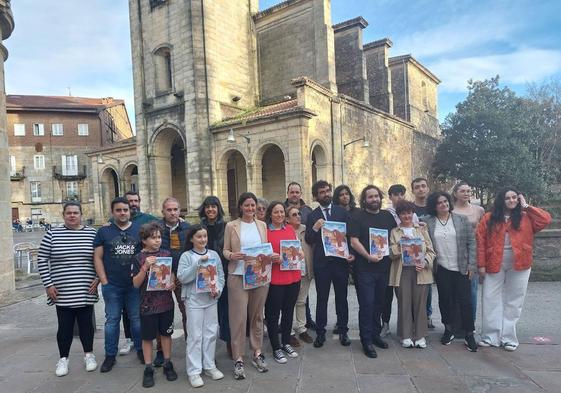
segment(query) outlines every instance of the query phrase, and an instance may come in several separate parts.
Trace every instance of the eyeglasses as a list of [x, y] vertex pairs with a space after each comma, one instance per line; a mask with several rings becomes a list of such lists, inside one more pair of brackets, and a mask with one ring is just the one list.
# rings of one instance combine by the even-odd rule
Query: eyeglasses
[[289, 216], [294, 217], [301, 216], [301, 213], [299, 212], [295, 212], [297, 213], [291, 213], [291, 215]]
[[257, 208], [258, 211], [264, 211], [267, 209], [265, 207], [259, 206]]

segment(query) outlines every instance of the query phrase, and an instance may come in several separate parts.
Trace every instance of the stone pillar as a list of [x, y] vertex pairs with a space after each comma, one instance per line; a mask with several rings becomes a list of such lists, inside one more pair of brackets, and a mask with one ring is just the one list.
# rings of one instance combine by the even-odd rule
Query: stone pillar
[[[0, 247], [3, 251], [0, 257], [0, 293], [10, 292], [15, 289], [15, 283], [13, 253], [13, 241], [11, 227], [11, 209], [10, 205], [11, 197], [9, 153], [7, 133], [7, 125], [6, 102], [4, 76], [4, 63], [7, 59], [9, 53], [0, 41], [0, 52], [2, 56], [2, 61], [0, 64], [0, 228], [2, 228], [0, 239]], [[11, 34], [14, 28], [14, 22], [9, 0], [0, 0], [0, 31], [2, 41], [7, 39]]]
[[390, 70], [388, 64], [388, 52], [392, 45], [391, 40], [384, 38], [364, 45], [364, 51], [369, 89], [369, 101], [371, 105], [388, 113], [393, 114], [393, 99]]

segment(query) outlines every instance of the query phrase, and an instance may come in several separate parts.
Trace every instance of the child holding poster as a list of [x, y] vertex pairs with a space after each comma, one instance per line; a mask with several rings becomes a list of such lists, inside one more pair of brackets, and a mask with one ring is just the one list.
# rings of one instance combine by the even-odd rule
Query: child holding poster
[[225, 283], [223, 270], [219, 255], [214, 251], [207, 248], [207, 231], [202, 225], [194, 225], [189, 230], [186, 241], [186, 250], [181, 256], [178, 267], [178, 278], [182, 285], [182, 296], [187, 312], [187, 341], [186, 345], [187, 361], [186, 367], [190, 384], [194, 387], [199, 387], [204, 385], [201, 375], [202, 371], [213, 380], [218, 380], [224, 377], [223, 373], [215, 367], [215, 350], [218, 333], [217, 301], [221, 294]]

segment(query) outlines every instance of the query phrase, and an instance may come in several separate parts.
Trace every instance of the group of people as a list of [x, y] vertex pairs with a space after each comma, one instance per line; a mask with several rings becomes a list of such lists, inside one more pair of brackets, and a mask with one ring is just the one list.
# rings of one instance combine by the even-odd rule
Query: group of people
[[[287, 200], [269, 202], [247, 191], [240, 195], [237, 203], [238, 217], [228, 222], [218, 197], [208, 196], [198, 210], [200, 223], [191, 225], [180, 217], [180, 204], [173, 196], [162, 201], [162, 219], [140, 212], [140, 196], [134, 191], [111, 201], [111, 220], [97, 231], [81, 224], [81, 206], [75, 201], [63, 205], [64, 226], [48, 230], [40, 246], [38, 264], [49, 303], [56, 305], [58, 324], [57, 339], [60, 356], [55, 375], [67, 375], [74, 323], [78, 324], [86, 371], [98, 368], [93, 351], [93, 304], [97, 302], [99, 283], [105, 304], [105, 358], [99, 371], [110, 372], [117, 360], [121, 316], [140, 363], [144, 364], [143, 387], [155, 386], [154, 367], [163, 367], [163, 373], [169, 382], [178, 379], [171, 360], [171, 348], [175, 303], [179, 304], [186, 343], [186, 371], [192, 387], [204, 386], [203, 374], [216, 381], [224, 377], [214, 361], [217, 338], [224, 340], [233, 363], [233, 375], [236, 380], [245, 379], [246, 336], [251, 350], [251, 364], [261, 373], [269, 370], [262, 348], [265, 326], [275, 362], [283, 364], [299, 356], [296, 350], [304, 342], [320, 349], [326, 342], [329, 292], [334, 285], [336, 320], [334, 332], [343, 346], [349, 346], [347, 293], [350, 281], [354, 284], [359, 304], [360, 340], [366, 357], [377, 358], [376, 348], [386, 348], [394, 294], [398, 301], [397, 334], [404, 348], [426, 348], [428, 329], [432, 328], [431, 286], [435, 280], [444, 330], [440, 342], [448, 346], [459, 333], [465, 337], [465, 347], [474, 353], [479, 346], [502, 346], [511, 352], [517, 348], [516, 324], [520, 316], [531, 267], [534, 234], [552, 222], [548, 212], [528, 204], [522, 195], [511, 187], [497, 193], [490, 213], [471, 203], [471, 187], [465, 182], [456, 183], [451, 194], [440, 191], [431, 193], [426, 178], [416, 178], [411, 184], [414, 201], [405, 201], [406, 187], [397, 183], [388, 189], [389, 206], [383, 210], [384, 191], [374, 185], [365, 186], [357, 201], [347, 185], [334, 188], [323, 179], [312, 185], [312, 196], [319, 206], [313, 209], [302, 200], [302, 187], [294, 181], [287, 186]], [[243, 250], [269, 242], [273, 252], [263, 263], [271, 265], [270, 283], [248, 289], [244, 282], [245, 262], [253, 258]], [[326, 255], [322, 230], [327, 222], [345, 223], [348, 252], [337, 256]], [[281, 241], [300, 241], [304, 259], [299, 270], [281, 270]], [[151, 290], [154, 267], [164, 259], [172, 262], [163, 288]], [[478, 281], [482, 283], [482, 338], [477, 342], [474, 336]], [[308, 293], [313, 279], [316, 290], [315, 322], [310, 311]], [[372, 250], [372, 231], [382, 234], [378, 250]], [[206, 285], [200, 266], [205, 266], [211, 277]], [[157, 343], [156, 356], [152, 359], [154, 339]]]

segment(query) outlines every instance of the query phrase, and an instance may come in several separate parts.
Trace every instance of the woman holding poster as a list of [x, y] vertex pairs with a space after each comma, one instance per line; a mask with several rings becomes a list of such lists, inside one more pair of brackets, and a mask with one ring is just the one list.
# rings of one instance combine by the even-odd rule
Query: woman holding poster
[[[282, 365], [287, 362], [286, 356], [294, 358], [299, 355], [291, 345], [291, 334], [294, 310], [300, 288], [301, 274], [300, 263], [294, 264], [289, 262], [302, 253], [302, 248], [292, 226], [286, 224], [285, 208], [282, 202], [271, 202], [266, 212], [267, 234], [268, 240], [272, 245], [274, 253], [282, 255], [278, 264], [273, 262], [271, 282], [265, 306], [265, 316], [267, 323], [268, 334], [273, 351], [274, 360]], [[278, 323], [281, 315], [281, 337], [282, 345], [279, 341]], [[287, 270], [282, 270], [284, 261]], [[293, 265], [297, 266], [291, 269]]]
[[411, 202], [402, 199], [396, 206], [396, 213], [401, 221], [400, 225], [391, 231], [390, 240], [390, 256], [392, 260], [389, 285], [397, 288], [398, 308], [398, 323], [397, 332], [401, 339], [402, 346], [406, 348], [426, 348], [426, 336], [428, 332], [427, 324], [426, 305], [428, 293], [428, 286], [433, 283], [432, 265], [435, 257], [433, 246], [426, 228], [413, 223], [413, 215], [415, 211], [415, 205]]
[[252, 363], [260, 373], [268, 370], [262, 350], [263, 338], [263, 311], [269, 288], [269, 284], [250, 289], [244, 289], [243, 280], [245, 269], [244, 259], [248, 256], [240, 250], [244, 248], [260, 245], [267, 242], [267, 231], [265, 223], [255, 219], [257, 199], [253, 193], [246, 192], [241, 194], [238, 200], [238, 208], [239, 218], [226, 224], [224, 236], [224, 244], [223, 255], [229, 262], [227, 284], [228, 289], [229, 317], [232, 353], [234, 361], [234, 378], [238, 380], [245, 379], [245, 372], [243, 358], [245, 352], [246, 322], [249, 316], [249, 336], [250, 346], [253, 351], [253, 358]]

